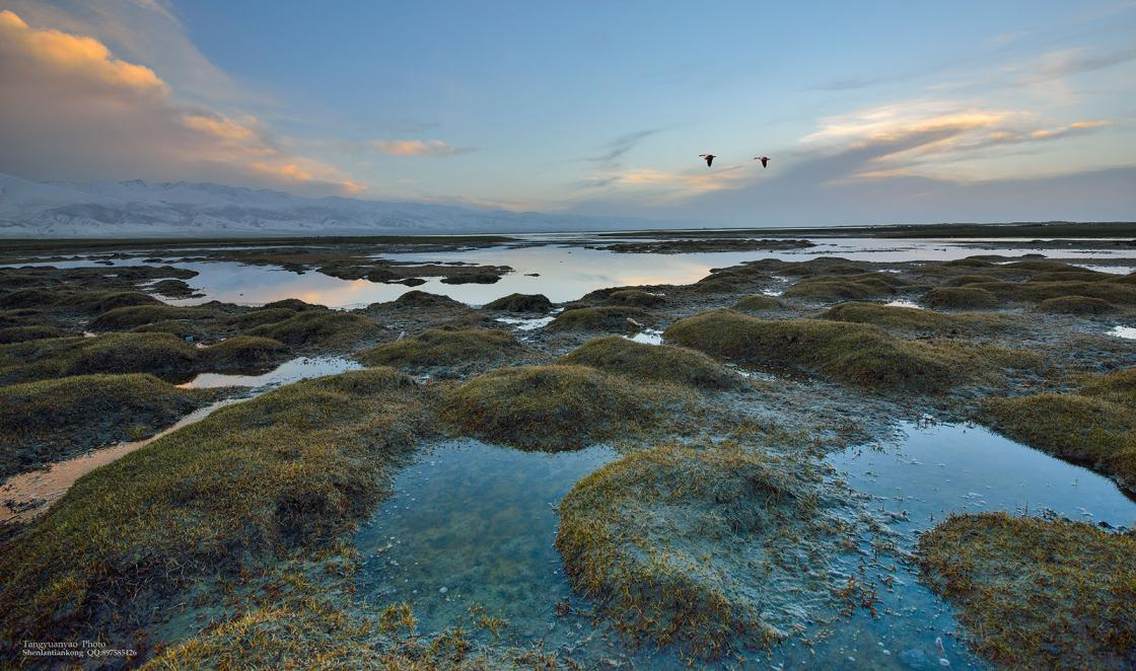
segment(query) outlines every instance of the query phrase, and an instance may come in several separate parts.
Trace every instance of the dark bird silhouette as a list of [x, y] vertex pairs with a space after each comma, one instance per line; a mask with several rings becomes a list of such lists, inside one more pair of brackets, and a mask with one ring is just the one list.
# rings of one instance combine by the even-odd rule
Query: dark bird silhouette
[[763, 168], [766, 168], [770, 159], [769, 157], [765, 156], [755, 156], [753, 160], [759, 160], [761, 163]]
[[700, 154], [699, 156], [705, 160], [708, 167], [712, 166], [712, 162], [717, 156], [713, 154]]

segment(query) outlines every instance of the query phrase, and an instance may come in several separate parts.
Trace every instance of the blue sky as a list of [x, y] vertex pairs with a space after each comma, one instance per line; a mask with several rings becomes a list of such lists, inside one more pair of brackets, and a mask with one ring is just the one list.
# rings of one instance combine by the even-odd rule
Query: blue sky
[[[877, 223], [904, 221], [1133, 218], [1136, 206], [1136, 2], [842, 3], [718, 3], [699, 9], [688, 3], [305, 3], [139, 0], [1, 2], [9, 38], [0, 49], [0, 87], [26, 102], [0, 114], [0, 139], [17, 145], [0, 163], [0, 171], [41, 179], [191, 179], [274, 187], [301, 193], [469, 203], [499, 207], [734, 225]], [[156, 80], [118, 77], [134, 66], [147, 69]], [[697, 154], [709, 151], [722, 157], [709, 170]], [[750, 159], [758, 152], [774, 158], [765, 171]], [[92, 52], [81, 40], [95, 40], [107, 53]]]

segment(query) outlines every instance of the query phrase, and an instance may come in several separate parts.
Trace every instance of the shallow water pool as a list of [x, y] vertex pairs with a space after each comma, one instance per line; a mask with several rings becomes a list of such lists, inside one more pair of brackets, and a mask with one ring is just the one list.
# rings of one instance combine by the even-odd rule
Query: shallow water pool
[[294, 382], [337, 374], [362, 368], [361, 364], [356, 361], [342, 357], [298, 357], [285, 362], [269, 372], [258, 375], [225, 374], [217, 373], [203, 373], [178, 386], [187, 388], [249, 387], [256, 390], [265, 390]]

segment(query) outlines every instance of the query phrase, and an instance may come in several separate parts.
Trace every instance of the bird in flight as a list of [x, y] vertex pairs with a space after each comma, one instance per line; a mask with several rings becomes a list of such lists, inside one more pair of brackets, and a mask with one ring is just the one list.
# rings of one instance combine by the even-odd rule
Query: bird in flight
[[700, 154], [699, 156], [704, 159], [708, 167], [711, 167], [713, 161], [717, 156], [713, 154]]
[[753, 160], [759, 160], [761, 163], [763, 168], [767, 167], [770, 158], [766, 156], [755, 156]]

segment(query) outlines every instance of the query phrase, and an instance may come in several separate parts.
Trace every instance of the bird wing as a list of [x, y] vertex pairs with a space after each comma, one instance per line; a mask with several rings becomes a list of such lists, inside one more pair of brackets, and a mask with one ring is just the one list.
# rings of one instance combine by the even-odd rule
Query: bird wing
[[708, 167], [712, 166], [712, 163], [715, 157], [714, 155], [707, 155], [706, 158], [706, 162]]

